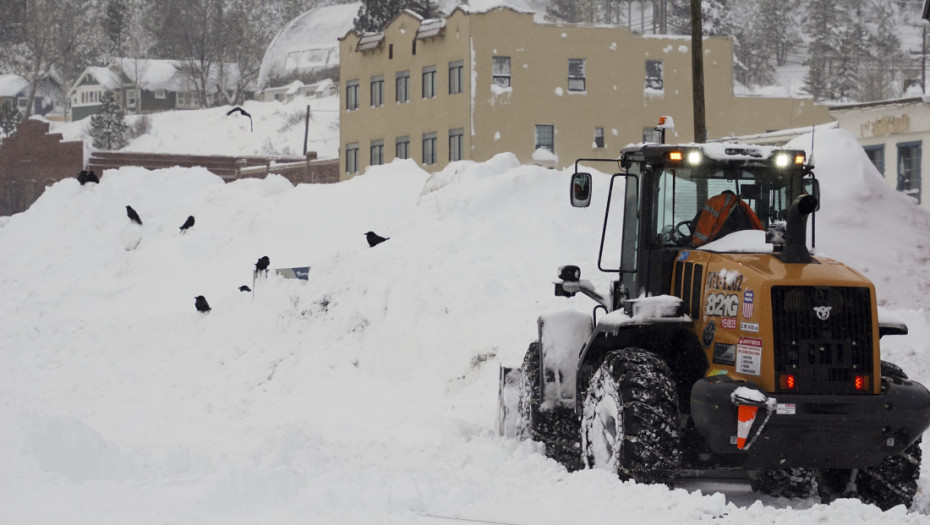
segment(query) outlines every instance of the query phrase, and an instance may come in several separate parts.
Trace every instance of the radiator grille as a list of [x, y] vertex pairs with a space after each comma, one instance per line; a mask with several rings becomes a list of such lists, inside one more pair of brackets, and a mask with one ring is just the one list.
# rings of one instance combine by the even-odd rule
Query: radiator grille
[[872, 376], [872, 320], [870, 290], [863, 287], [792, 287], [778, 286], [772, 288], [772, 313], [776, 378], [781, 374], [793, 374], [796, 380], [796, 388], [790, 392], [802, 394], [858, 394], [869, 393], [871, 389], [855, 390], [855, 376]]

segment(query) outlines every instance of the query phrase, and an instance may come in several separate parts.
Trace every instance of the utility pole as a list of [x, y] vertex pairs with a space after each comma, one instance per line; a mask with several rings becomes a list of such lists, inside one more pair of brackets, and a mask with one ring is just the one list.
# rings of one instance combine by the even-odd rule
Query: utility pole
[[703, 61], [702, 30], [701, 0], [692, 0], [690, 5], [692, 40], [692, 80], [693, 102], [694, 132], [694, 141], [698, 143], [706, 142], [707, 136], [705, 117], [705, 107]]

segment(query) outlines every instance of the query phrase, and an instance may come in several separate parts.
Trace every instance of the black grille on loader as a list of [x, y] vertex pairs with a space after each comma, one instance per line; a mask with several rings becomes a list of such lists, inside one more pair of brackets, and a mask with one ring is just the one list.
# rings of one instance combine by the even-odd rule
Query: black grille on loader
[[[777, 286], [772, 288], [772, 313], [775, 360], [776, 385], [778, 391], [802, 394], [869, 394], [872, 388], [856, 388], [856, 376], [872, 378], [872, 323], [870, 290], [863, 287], [819, 287]], [[786, 373], [794, 376], [795, 388], [789, 390], [778, 378]]]

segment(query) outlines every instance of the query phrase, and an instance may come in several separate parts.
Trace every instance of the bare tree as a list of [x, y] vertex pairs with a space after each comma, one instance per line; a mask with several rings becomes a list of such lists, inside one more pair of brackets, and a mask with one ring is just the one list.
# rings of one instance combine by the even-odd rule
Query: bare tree
[[20, 2], [23, 11], [17, 13], [20, 18], [6, 29], [5, 39], [8, 43], [0, 47], [0, 54], [3, 60], [11, 69], [29, 82], [30, 87], [24, 119], [31, 115], [39, 82], [50, 74], [56, 66], [63, 66], [67, 58], [81, 54], [93, 45], [94, 33], [92, 27], [94, 4], [91, 0], [27, 0]]

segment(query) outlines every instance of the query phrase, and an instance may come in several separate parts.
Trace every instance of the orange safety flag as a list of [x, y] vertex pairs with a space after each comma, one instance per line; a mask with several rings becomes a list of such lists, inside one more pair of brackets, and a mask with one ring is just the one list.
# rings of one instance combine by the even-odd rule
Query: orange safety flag
[[741, 217], [733, 217], [733, 219], [739, 219], [736, 224], [731, 220], [732, 230], [726, 233], [743, 229], [764, 230], [763, 225], [749, 205], [741, 200], [731, 191], [727, 190], [720, 194], [709, 199], [700, 215], [692, 237], [692, 243], [694, 247], [700, 246], [716, 238], [731, 217], [732, 213], [739, 207]]
[[758, 409], [756, 406], [744, 405], [738, 405], [737, 449], [743, 449], [751, 427], [755, 419]]

